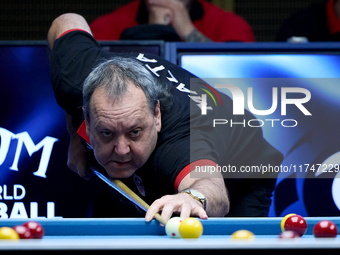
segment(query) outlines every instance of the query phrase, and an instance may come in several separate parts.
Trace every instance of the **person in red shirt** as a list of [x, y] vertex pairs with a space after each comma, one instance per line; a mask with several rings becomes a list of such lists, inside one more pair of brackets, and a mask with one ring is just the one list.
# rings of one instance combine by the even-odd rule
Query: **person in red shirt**
[[169, 41], [202, 42], [207, 42], [211, 41], [218, 42], [225, 42], [229, 41], [242, 42], [251, 42], [255, 41], [252, 29], [248, 23], [241, 17], [231, 12], [227, 12], [204, 0], [135, 0], [112, 12], [96, 19], [89, 25], [94, 36], [98, 40], [103, 40], [138, 39], [149, 40], [151, 39]]

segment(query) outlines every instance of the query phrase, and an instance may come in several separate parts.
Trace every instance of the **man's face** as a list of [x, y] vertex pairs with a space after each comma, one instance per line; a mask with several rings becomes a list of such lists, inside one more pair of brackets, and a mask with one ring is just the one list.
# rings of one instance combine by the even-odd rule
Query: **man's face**
[[118, 100], [113, 102], [109, 97], [104, 89], [96, 89], [91, 100], [90, 121], [86, 120], [86, 131], [88, 136], [96, 158], [99, 164], [103, 166], [110, 177], [115, 178], [128, 178], [139, 168], [145, 163], [155, 148], [157, 140], [157, 134], [161, 128], [161, 116], [159, 104], [157, 105], [155, 115], [153, 115], [148, 105], [144, 92], [139, 88], [132, 84], [129, 84], [127, 93]]

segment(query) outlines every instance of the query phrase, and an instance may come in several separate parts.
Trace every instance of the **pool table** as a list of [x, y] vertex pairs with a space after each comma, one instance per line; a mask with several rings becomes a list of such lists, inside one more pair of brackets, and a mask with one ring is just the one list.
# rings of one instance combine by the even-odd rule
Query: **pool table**
[[[323, 255], [334, 254], [340, 254], [340, 237], [329, 239], [317, 239], [313, 237], [312, 232], [314, 225], [322, 219], [332, 220], [340, 230], [340, 217], [305, 217], [308, 225], [307, 233], [301, 239], [285, 240], [280, 240], [276, 237], [281, 233], [280, 223], [283, 218], [211, 218], [207, 220], [202, 220], [204, 231], [202, 236], [196, 240], [172, 239], [165, 235], [165, 230], [156, 220], [146, 223], [143, 218], [85, 219], [39, 219], [45, 230], [45, 237], [41, 240], [0, 241], [0, 254], [13, 254], [31, 252], [30, 254], [135, 254], [198, 254], [202, 253], [207, 254], [274, 254], [272, 255], [299, 253], [306, 251], [319, 252]], [[231, 241], [230, 236], [235, 230], [246, 229], [252, 231], [255, 235], [255, 241]], [[0, 226], [12, 226], [25, 223], [27, 219], [0, 219]]]

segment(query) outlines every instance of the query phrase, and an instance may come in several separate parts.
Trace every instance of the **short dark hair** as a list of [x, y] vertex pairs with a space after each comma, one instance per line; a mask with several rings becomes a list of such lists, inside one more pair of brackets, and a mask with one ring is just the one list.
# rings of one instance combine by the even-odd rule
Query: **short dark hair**
[[85, 109], [86, 116], [89, 120], [90, 102], [95, 89], [100, 88], [104, 88], [113, 100], [117, 100], [126, 93], [128, 84], [130, 81], [136, 86], [142, 89], [146, 97], [150, 109], [153, 114], [155, 114], [155, 110], [158, 100], [161, 100], [161, 105], [168, 107], [171, 100], [169, 90], [172, 87], [167, 84], [163, 85], [158, 82], [151, 72], [146, 69], [138, 60], [132, 58], [122, 57], [116, 57], [104, 61], [93, 70], [85, 80], [83, 88], [83, 102]]

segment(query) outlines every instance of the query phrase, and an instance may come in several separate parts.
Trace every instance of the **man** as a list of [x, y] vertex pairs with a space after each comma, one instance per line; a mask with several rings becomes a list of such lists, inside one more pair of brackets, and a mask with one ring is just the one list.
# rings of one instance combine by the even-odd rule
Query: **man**
[[[112, 53], [102, 50], [94, 39], [85, 20], [77, 14], [66, 14], [59, 17], [53, 22], [48, 34], [49, 45], [52, 50], [51, 59], [51, 79], [57, 101], [68, 113], [68, 125], [72, 136], [69, 153], [69, 166], [83, 177], [87, 176], [85, 149], [81, 145], [80, 137], [76, 133], [74, 126], [78, 127], [82, 121], [81, 107], [84, 103], [86, 134], [82, 134], [92, 147], [96, 160], [111, 178], [122, 178], [139, 192], [148, 203], [152, 203], [145, 217], [147, 221], [151, 220], [156, 212], [160, 211], [165, 220], [169, 219], [173, 213], [179, 213], [181, 217], [195, 216], [205, 219], [209, 216], [226, 216], [230, 210], [232, 216], [266, 216], [270, 203], [270, 197], [275, 184], [275, 179], [238, 179], [225, 179], [219, 171], [210, 171], [208, 176], [199, 175], [192, 178], [191, 171], [205, 172], [206, 167], [216, 170], [217, 164], [223, 165], [230, 164], [237, 166], [244, 164], [280, 164], [283, 156], [263, 139], [261, 129], [238, 128], [213, 130], [210, 120], [222, 114], [226, 117], [232, 115], [232, 103], [229, 97], [219, 93], [221, 101], [226, 107], [219, 111], [212, 111], [208, 119], [201, 115], [201, 110], [193, 99], [193, 95], [199, 96], [197, 86], [201, 86], [202, 80], [190, 85], [190, 79], [195, 77], [186, 71], [158, 57], [141, 54], [119, 57]], [[111, 194], [118, 208], [123, 208], [124, 214], [128, 204], [115, 194]], [[247, 120], [253, 117], [246, 112]]]
[[139, 39], [148, 40], [182, 41], [189, 42], [207, 42], [211, 41], [220, 42], [231, 41], [250, 42], [254, 41], [253, 31], [247, 22], [241, 17], [234, 13], [224, 11], [208, 1], [204, 0], [136, 0], [117, 9], [94, 20], [90, 25], [91, 30], [95, 38], [99, 40]]

